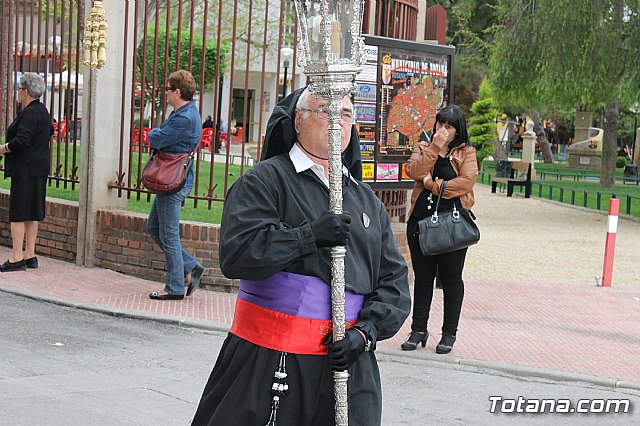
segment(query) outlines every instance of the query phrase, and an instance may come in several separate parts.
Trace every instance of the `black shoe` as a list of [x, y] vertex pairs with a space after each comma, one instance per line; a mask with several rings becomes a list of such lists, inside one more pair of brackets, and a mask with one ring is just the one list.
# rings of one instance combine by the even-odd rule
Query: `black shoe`
[[184, 299], [184, 295], [168, 294], [161, 294], [157, 292], [153, 292], [149, 294], [149, 298], [155, 300], [180, 300]]
[[456, 335], [448, 334], [443, 334], [441, 339], [436, 348], [436, 353], [441, 354], [447, 354], [451, 351], [456, 340]]
[[188, 286], [186, 296], [190, 296], [198, 287], [201, 279], [206, 269], [201, 265], [197, 265], [193, 270], [191, 274], [191, 281]]
[[13, 263], [8, 260], [0, 266], [0, 272], [26, 271], [27, 268], [26, 263], [24, 259], [21, 260]]
[[34, 269], [38, 268], [38, 262], [37, 257], [34, 256], [34, 257], [26, 259], [25, 258], [26, 266], [26, 267], [30, 269]]
[[411, 331], [410, 335], [406, 342], [401, 345], [401, 349], [406, 351], [415, 350], [420, 342], [424, 348], [425, 347], [429, 335], [428, 331], [421, 332], [415, 331]]

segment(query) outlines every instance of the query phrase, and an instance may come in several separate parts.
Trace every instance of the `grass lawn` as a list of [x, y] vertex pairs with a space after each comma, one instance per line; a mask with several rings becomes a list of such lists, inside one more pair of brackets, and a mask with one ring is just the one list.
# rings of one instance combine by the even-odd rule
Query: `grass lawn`
[[[196, 200], [187, 199], [181, 211], [182, 220], [210, 223], [220, 223], [221, 219], [223, 203], [222, 201], [209, 202], [205, 200], [197, 200], [197, 208], [193, 206]], [[52, 181], [51, 185], [47, 187], [47, 196], [72, 201], [78, 201], [79, 195], [79, 184], [73, 185], [69, 182], [64, 182]], [[146, 214], [149, 213], [154, 195], [140, 194], [132, 192], [128, 201], [128, 211]], [[224, 197], [224, 190], [225, 164], [221, 162], [216, 162], [213, 168], [213, 185], [217, 185], [213, 192], [214, 196], [220, 198]], [[202, 196], [206, 196], [211, 170], [211, 163], [202, 160], [199, 165], [199, 184], [198, 193]], [[133, 176], [136, 176], [139, 164], [145, 164], [148, 157], [146, 153], [139, 155], [135, 152], [132, 158]], [[228, 188], [240, 177], [241, 167], [234, 165], [229, 165]], [[53, 162], [64, 164], [66, 156], [63, 148], [59, 157], [54, 145]], [[10, 179], [0, 179], [0, 188], [10, 189]], [[76, 152], [76, 165], [80, 165], [80, 147], [78, 146]], [[67, 176], [71, 175], [71, 162], [68, 166]], [[245, 173], [250, 167], [245, 165], [244, 169]], [[123, 196], [126, 197], [126, 191], [123, 191]], [[73, 147], [69, 146], [69, 154]], [[61, 171], [64, 175], [64, 165]], [[193, 196], [195, 190], [191, 190]]]

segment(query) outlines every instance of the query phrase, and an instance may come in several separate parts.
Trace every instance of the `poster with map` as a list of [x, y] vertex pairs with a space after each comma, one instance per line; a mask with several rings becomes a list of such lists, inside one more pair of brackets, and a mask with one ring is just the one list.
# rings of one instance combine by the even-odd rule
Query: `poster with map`
[[413, 148], [420, 140], [430, 140], [436, 114], [445, 104], [448, 85], [448, 56], [421, 55], [417, 52], [404, 52], [399, 50], [381, 49], [380, 57], [382, 73], [379, 126], [379, 153], [378, 160], [390, 160], [395, 157], [406, 157], [410, 155]]
[[430, 140], [436, 115], [439, 109], [453, 101], [452, 76], [455, 48], [450, 46], [419, 43], [373, 36], [365, 36], [365, 63], [362, 68], [367, 71], [360, 74], [355, 80], [354, 107], [358, 123], [356, 128], [360, 136], [363, 161], [374, 161], [363, 166], [363, 175], [373, 188], [409, 188], [413, 183], [406, 173], [404, 165], [409, 158], [415, 144], [422, 140]]

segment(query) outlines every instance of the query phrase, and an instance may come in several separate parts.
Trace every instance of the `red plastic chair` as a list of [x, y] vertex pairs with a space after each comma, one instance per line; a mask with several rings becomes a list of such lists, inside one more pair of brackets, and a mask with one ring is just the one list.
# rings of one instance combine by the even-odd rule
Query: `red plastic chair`
[[143, 128], [142, 136], [140, 132], [140, 128], [135, 127], [133, 130], [132, 139], [131, 143], [133, 148], [133, 152], [137, 152], [139, 145], [144, 152], [148, 151], [149, 144], [148, 139], [148, 134], [151, 128]]
[[203, 128], [200, 143], [201, 150], [203, 149], [207, 149], [211, 152], [212, 148], [213, 134], [213, 129], [211, 128]]
[[236, 133], [232, 135], [231, 142], [231, 143], [236, 144], [240, 143], [240, 144], [244, 142], [244, 130], [242, 126], [237, 126], [236, 129]]
[[54, 131], [53, 135], [57, 137], [59, 140], [58, 136], [66, 137], [67, 135], [67, 124], [66, 120], [62, 120], [58, 123], [59, 122], [54, 122], [53, 125]]

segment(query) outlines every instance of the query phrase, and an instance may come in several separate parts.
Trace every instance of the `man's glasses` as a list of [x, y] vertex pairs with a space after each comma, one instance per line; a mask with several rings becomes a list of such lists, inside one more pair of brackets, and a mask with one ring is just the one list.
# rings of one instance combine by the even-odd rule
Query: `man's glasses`
[[172, 91], [176, 90], [175, 88], [168, 86], [166, 86], [165, 89], [165, 91]]
[[[328, 112], [322, 108], [314, 109], [301, 108], [300, 111], [306, 111], [315, 113], [319, 119], [328, 120]], [[345, 124], [355, 124], [355, 118], [353, 112], [349, 111], [342, 111], [341, 116], [341, 121]]]

